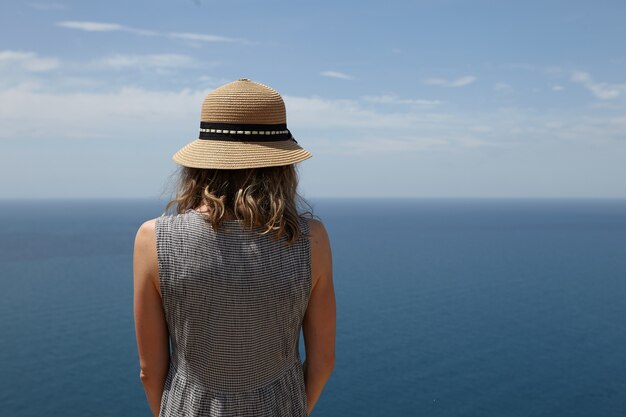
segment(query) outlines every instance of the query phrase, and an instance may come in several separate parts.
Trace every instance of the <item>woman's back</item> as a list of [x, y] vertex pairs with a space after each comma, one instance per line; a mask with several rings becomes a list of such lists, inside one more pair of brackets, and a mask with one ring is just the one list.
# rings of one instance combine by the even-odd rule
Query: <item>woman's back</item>
[[304, 374], [298, 346], [300, 331], [312, 288], [311, 266], [308, 219], [299, 217], [302, 235], [293, 245], [284, 245], [284, 239], [274, 240], [271, 234], [260, 235], [244, 226], [239, 220], [226, 220], [214, 231], [199, 211], [189, 210], [184, 213], [159, 217], [155, 224], [161, 297], [172, 344], [172, 355], [161, 404], [160, 416], [202, 415], [219, 416], [307, 416]]
[[[179, 149], [171, 158], [181, 166], [174, 196], [164, 211], [175, 205], [177, 215], [166, 215], [144, 222], [136, 234], [134, 254], [134, 313], [141, 378], [153, 416], [301, 417], [311, 413], [334, 367], [335, 307], [330, 242], [323, 223], [298, 213], [299, 199], [297, 165], [313, 155], [300, 146], [287, 127], [285, 105], [279, 93], [267, 85], [241, 79], [222, 86], [207, 94], [202, 105], [198, 138]], [[298, 346], [300, 329], [304, 337], [306, 360], [301, 363]], [[256, 225], [252, 231], [247, 224]]]

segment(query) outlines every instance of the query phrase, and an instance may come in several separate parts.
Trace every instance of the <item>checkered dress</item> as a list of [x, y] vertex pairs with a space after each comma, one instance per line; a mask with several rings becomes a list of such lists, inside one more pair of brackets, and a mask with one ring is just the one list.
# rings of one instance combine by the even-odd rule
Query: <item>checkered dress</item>
[[311, 289], [310, 249], [308, 235], [308, 223], [304, 217], [300, 218], [303, 235], [295, 244], [286, 247], [280, 244], [287, 237], [275, 242], [270, 235], [258, 235], [246, 228], [237, 220], [226, 221], [214, 232], [198, 211], [189, 210], [181, 214], [160, 216], [156, 222], [157, 251], [161, 294], [171, 342], [171, 360], [161, 402], [160, 417], [206, 416], [217, 417], [306, 417], [307, 408], [302, 361], [299, 352], [299, 336]]

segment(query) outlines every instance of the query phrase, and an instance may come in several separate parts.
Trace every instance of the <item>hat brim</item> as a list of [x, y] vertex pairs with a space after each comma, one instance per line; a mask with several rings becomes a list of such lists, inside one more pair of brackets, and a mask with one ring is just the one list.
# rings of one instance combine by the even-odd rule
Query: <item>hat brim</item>
[[182, 148], [174, 154], [172, 158], [176, 163], [187, 167], [211, 169], [240, 169], [287, 165], [297, 163], [312, 157], [312, 154], [291, 140], [286, 140], [270, 142], [249, 142], [196, 139]]

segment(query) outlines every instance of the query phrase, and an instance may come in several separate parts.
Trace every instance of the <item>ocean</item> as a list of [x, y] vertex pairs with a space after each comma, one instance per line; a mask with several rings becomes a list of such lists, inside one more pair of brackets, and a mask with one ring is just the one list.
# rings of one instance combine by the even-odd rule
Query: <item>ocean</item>
[[[332, 245], [337, 312], [336, 366], [311, 416], [315, 417], [375, 416], [531, 417], [535, 416], [626, 417], [626, 200], [517, 199], [311, 199], [314, 211], [326, 225]], [[140, 381], [132, 314], [132, 256], [135, 233], [141, 222], [162, 214], [163, 200], [5, 200], [0, 202], [0, 410], [2, 417], [79, 416], [151, 416]]]

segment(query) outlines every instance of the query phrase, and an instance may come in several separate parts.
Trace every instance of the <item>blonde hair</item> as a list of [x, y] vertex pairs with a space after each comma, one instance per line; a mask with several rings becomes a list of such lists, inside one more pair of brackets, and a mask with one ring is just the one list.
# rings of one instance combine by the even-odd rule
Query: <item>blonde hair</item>
[[[297, 193], [298, 175], [295, 165], [290, 165], [243, 169], [206, 169], [181, 166], [176, 184], [175, 197], [166, 204], [165, 213], [175, 204], [177, 213], [183, 213], [190, 209], [195, 209], [201, 205], [206, 205], [207, 209], [205, 218], [215, 231], [224, 219], [224, 215], [228, 213], [251, 228], [259, 226], [265, 229], [261, 234], [265, 234], [276, 230], [276, 239], [286, 236], [286, 243], [290, 244], [298, 240], [302, 232], [297, 217], [307, 215], [313, 217], [310, 204]], [[310, 209], [300, 214], [297, 206], [300, 201]]]

